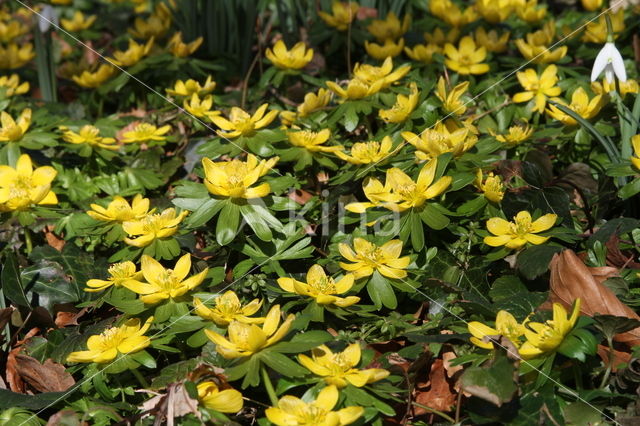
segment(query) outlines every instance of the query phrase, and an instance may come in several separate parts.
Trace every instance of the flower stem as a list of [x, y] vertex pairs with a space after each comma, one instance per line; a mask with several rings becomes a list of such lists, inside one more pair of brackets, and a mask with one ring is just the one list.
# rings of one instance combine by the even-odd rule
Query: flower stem
[[27, 227], [25, 227], [24, 230], [25, 241], [26, 247], [26, 253], [29, 254], [32, 252], [33, 246], [30, 229]]
[[261, 369], [262, 376], [267, 393], [271, 402], [272, 406], [277, 406], [278, 400], [277, 396], [270, 378], [266, 369], [262, 364]]
[[456, 423], [456, 420], [446, 414], [442, 412], [416, 402], [412, 401], [411, 404], [428, 411], [441, 417], [451, 423]]
[[611, 373], [614, 360], [614, 354], [613, 343], [611, 338], [608, 338], [607, 340], [609, 348], [609, 355], [608, 364], [601, 382], [599, 388], [602, 389], [606, 386]]
[[138, 370], [139, 369], [131, 369], [132, 374], [134, 375], [142, 387], [147, 389], [149, 388], [149, 384], [147, 380], [145, 378]]

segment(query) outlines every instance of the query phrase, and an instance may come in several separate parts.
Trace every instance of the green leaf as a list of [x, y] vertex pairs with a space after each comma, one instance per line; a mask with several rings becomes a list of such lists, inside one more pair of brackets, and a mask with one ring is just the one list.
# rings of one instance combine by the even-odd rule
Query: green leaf
[[625, 200], [639, 193], [640, 193], [640, 178], [636, 178], [619, 189], [618, 193], [619, 197]]
[[233, 240], [237, 233], [240, 220], [240, 209], [238, 205], [230, 201], [225, 201], [221, 211], [217, 218], [216, 231], [216, 239], [219, 244], [223, 246], [229, 244]]
[[172, 383], [177, 382], [186, 378], [188, 374], [194, 370], [197, 365], [202, 361], [197, 358], [193, 358], [184, 361], [180, 361], [163, 368], [158, 375], [152, 379], [150, 388], [153, 390], [162, 389]]
[[563, 247], [547, 245], [539, 245], [529, 247], [520, 252], [517, 257], [517, 267], [519, 272], [527, 279], [531, 280], [543, 274], [548, 270], [551, 260], [555, 254], [561, 252]]
[[329, 333], [319, 330], [313, 330], [311, 331], [296, 333], [290, 342], [279, 342], [269, 348], [269, 351], [273, 351], [283, 353], [294, 353], [296, 354], [310, 350], [334, 339]]
[[506, 310], [515, 316], [517, 319], [522, 321], [540, 305], [545, 301], [547, 297], [546, 293], [540, 292], [529, 292], [522, 282], [515, 276], [508, 275], [498, 278], [492, 285], [489, 295], [494, 302], [496, 310]]
[[240, 206], [240, 211], [243, 218], [246, 222], [261, 240], [266, 241], [270, 241], [273, 236], [271, 231], [267, 223], [263, 220], [258, 212], [254, 208], [254, 206], [248, 204]]
[[64, 399], [68, 392], [51, 392], [39, 393], [35, 395], [30, 395], [17, 393], [4, 389], [0, 389], [0, 409], [8, 409], [14, 407], [21, 407], [33, 410], [38, 410], [49, 407], [53, 404]]
[[[187, 224], [193, 228], [202, 226], [206, 223], [222, 208], [224, 203], [221, 201], [216, 199], [210, 198], [203, 203], [195, 210], [190, 214], [187, 220]], [[186, 207], [183, 205], [179, 207]]]
[[422, 222], [419, 214], [414, 212], [409, 212], [410, 217], [409, 219], [411, 222], [411, 231], [410, 238], [411, 236], [412, 247], [417, 251], [421, 251], [424, 246], [424, 231]]
[[449, 219], [441, 213], [435, 207], [428, 203], [423, 209], [420, 216], [424, 223], [431, 228], [435, 230], [440, 230], [444, 228], [449, 225]]
[[14, 253], [9, 251], [5, 256], [2, 266], [2, 271], [0, 276], [1, 282], [1, 287], [4, 294], [9, 300], [19, 306], [30, 307], [30, 304], [25, 293], [16, 256]]
[[281, 353], [267, 349], [260, 352], [259, 357], [269, 367], [286, 377], [302, 377], [308, 374], [308, 370]]
[[387, 279], [381, 275], [378, 271], [375, 271], [367, 284], [367, 291], [377, 309], [380, 309], [383, 305], [390, 309], [395, 309], [397, 306], [397, 300], [393, 288]]
[[624, 333], [634, 329], [640, 327], [640, 321], [632, 318], [623, 317], [611, 315], [603, 315], [596, 314], [593, 317], [597, 329], [602, 332], [605, 337], [610, 340], [617, 334]]
[[145, 350], [142, 350], [129, 355], [133, 360], [142, 365], [150, 369], [155, 369], [157, 366], [155, 359]]
[[461, 378], [462, 388], [467, 392], [475, 396], [490, 402], [499, 407], [512, 400], [518, 388], [514, 378], [515, 368], [505, 355], [500, 355], [489, 367], [470, 367], [465, 370]]

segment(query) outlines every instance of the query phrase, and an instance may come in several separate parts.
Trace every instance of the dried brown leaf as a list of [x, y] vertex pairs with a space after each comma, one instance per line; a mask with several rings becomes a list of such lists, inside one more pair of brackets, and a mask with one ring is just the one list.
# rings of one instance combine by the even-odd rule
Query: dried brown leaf
[[36, 359], [25, 354], [18, 353], [15, 358], [17, 362], [16, 367], [16, 371], [24, 382], [31, 388], [39, 392], [60, 392], [68, 389], [75, 384], [75, 381], [62, 364], [59, 364], [48, 358], [43, 365]]
[[[456, 395], [452, 392], [451, 387], [446, 378], [446, 371], [444, 367], [444, 361], [441, 359], [437, 359], [432, 363], [429, 378], [430, 387], [428, 391], [424, 392], [417, 389], [414, 397], [414, 401], [420, 404], [439, 411], [446, 412], [450, 411], [456, 400]], [[416, 406], [414, 410], [414, 416], [423, 415], [429, 412], [421, 407]]]
[[140, 408], [142, 410], [148, 412], [156, 417], [156, 422], [153, 424], [165, 424], [169, 426], [173, 426], [175, 418], [183, 416], [192, 413], [200, 419], [200, 414], [198, 410], [198, 401], [190, 397], [182, 382], [168, 384], [166, 394], [159, 394], [144, 402]]

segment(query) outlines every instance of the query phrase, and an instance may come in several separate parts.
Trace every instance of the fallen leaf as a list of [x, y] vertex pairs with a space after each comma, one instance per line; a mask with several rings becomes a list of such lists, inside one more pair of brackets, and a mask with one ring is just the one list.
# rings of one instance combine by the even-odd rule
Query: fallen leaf
[[629, 251], [625, 254], [620, 249], [620, 239], [618, 235], [614, 233], [605, 244], [607, 249], [606, 260], [608, 265], [619, 268], [625, 268], [627, 267], [636, 269], [640, 268], [640, 263], [638, 263], [633, 260], [635, 256], [634, 252]]
[[5, 374], [6, 378], [9, 388], [12, 392], [20, 393], [24, 393], [25, 385], [20, 375], [17, 370], [17, 364], [16, 355], [21, 351], [22, 347], [17, 347], [12, 349], [7, 356]]
[[288, 198], [292, 200], [301, 205], [303, 205], [307, 203], [312, 197], [313, 199], [313, 194], [310, 193], [304, 190], [299, 189], [295, 189], [293, 190], [287, 194]]
[[87, 306], [81, 310], [77, 312], [58, 311], [55, 319], [55, 323], [58, 328], [61, 328], [72, 325], [78, 325], [78, 319], [86, 313], [88, 309]]
[[62, 426], [83, 425], [87, 423], [81, 422], [81, 416], [73, 410], [69, 409], [65, 409], [56, 413], [49, 418], [45, 426]]
[[[450, 412], [455, 403], [457, 397], [452, 391], [449, 383], [446, 378], [446, 371], [444, 367], [444, 361], [441, 359], [436, 359], [431, 365], [429, 377], [429, 389], [426, 391], [418, 391], [414, 398], [415, 402], [433, 409], [444, 412]], [[414, 416], [423, 415], [430, 412], [418, 406], [414, 406]]]
[[[617, 367], [621, 364], [627, 364], [631, 358], [631, 354], [627, 352], [618, 351], [614, 349], [613, 355], [612, 366], [612, 372], [616, 372], [618, 369]], [[597, 353], [600, 357], [605, 365], [609, 365], [609, 359], [610, 349], [606, 346], [599, 344], [597, 348]]]
[[175, 418], [183, 416], [192, 413], [200, 419], [200, 413], [198, 410], [198, 401], [190, 397], [185, 387], [183, 382], [168, 384], [166, 394], [158, 394], [143, 403], [140, 409], [146, 412], [145, 416], [149, 415], [153, 415], [157, 418], [154, 424], [165, 424], [168, 426], [173, 426]]
[[[571, 249], [555, 255], [550, 264], [551, 277], [550, 284], [550, 301], [562, 304], [566, 309], [570, 309], [576, 298], [582, 298], [581, 313], [588, 316], [596, 314], [621, 316], [640, 320], [639, 316], [630, 308], [618, 299], [613, 292], [599, 282], [588, 268]], [[625, 343], [631, 347], [640, 344], [640, 327], [628, 332], [615, 335], [614, 340]]]
[[63, 248], [66, 242], [65, 240], [58, 237], [54, 232], [54, 225], [46, 225], [43, 230], [47, 244], [60, 252]]
[[65, 391], [75, 384], [73, 377], [68, 373], [63, 365], [48, 359], [42, 364], [34, 358], [25, 354], [19, 353], [15, 356], [17, 363], [16, 370], [23, 382], [33, 389], [39, 392], [60, 392]]

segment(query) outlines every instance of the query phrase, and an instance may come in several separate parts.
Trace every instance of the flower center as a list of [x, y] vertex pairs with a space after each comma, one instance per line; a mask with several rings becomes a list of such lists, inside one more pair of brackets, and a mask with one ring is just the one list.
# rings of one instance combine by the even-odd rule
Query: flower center
[[520, 237], [522, 237], [526, 234], [530, 233], [531, 229], [531, 220], [527, 218], [517, 218], [519, 219], [515, 219], [515, 224], [512, 224], [512, 232]]
[[312, 283], [311, 282], [311, 287], [318, 291], [318, 293], [326, 295], [336, 294], [337, 290], [333, 279], [329, 277], [324, 277]]

